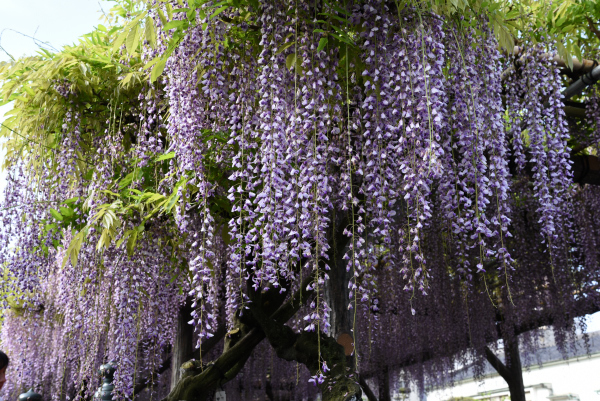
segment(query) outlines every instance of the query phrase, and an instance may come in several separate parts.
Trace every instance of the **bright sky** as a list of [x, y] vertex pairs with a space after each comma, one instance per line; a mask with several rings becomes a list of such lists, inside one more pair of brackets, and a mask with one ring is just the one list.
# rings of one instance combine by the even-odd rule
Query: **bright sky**
[[598, 312], [592, 315], [588, 315], [587, 324], [587, 330], [588, 332], [599, 331], [600, 329], [600, 312]]
[[[33, 37], [41, 43], [46, 41], [48, 48], [60, 49], [62, 46], [76, 42], [77, 38], [83, 34], [90, 32], [100, 21], [102, 14], [101, 8], [107, 13], [114, 3], [102, 0], [0, 0], [0, 32], [1, 38], [0, 45], [15, 58], [21, 56], [34, 54], [38, 48], [34, 39], [23, 36], [17, 32]], [[9, 59], [5, 52], [0, 51], [0, 61], [4, 61]]]
[[[10, 60], [10, 55], [15, 58], [22, 56], [35, 55], [40, 46], [50, 49], [60, 49], [62, 46], [75, 43], [80, 36], [93, 30], [94, 26], [104, 21], [99, 20], [103, 17], [102, 9], [107, 13], [114, 4], [113, 1], [99, 0], [0, 0], [0, 62]], [[4, 114], [11, 109], [10, 105], [0, 106], [0, 123], [4, 120]], [[5, 173], [0, 171], [0, 198], [2, 198], [3, 189], [5, 185]], [[0, 166], [5, 152], [0, 148]]]

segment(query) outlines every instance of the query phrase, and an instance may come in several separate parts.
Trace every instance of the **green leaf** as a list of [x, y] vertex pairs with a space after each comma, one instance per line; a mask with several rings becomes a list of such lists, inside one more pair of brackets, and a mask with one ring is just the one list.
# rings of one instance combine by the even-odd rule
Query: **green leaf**
[[155, 162], [159, 162], [165, 160], [171, 159], [175, 157], [175, 152], [173, 151], [168, 153], [167, 153], [160, 156], [155, 159]]
[[[121, 191], [128, 187], [133, 181], [133, 173], [128, 173], [124, 178], [119, 181], [118, 187], [119, 191]], [[119, 195], [111, 191], [107, 190], [108, 194], [114, 195], [117, 196]]]
[[292, 53], [286, 57], [286, 67], [289, 69], [296, 65], [297, 59], [296, 53]]
[[159, 17], [162, 23], [163, 27], [167, 24], [167, 20], [163, 12], [160, 8], [157, 9], [159, 16]]
[[69, 259], [70, 259], [72, 266], [75, 267], [77, 263], [78, 255], [84, 240], [87, 235], [89, 226], [88, 228], [87, 224], [79, 233], [74, 236], [69, 245], [62, 262], [62, 267], [64, 267]]
[[152, 19], [153, 18], [148, 17], [146, 18], [145, 27], [145, 38], [148, 42], [152, 49], [156, 46], [156, 37], [154, 23]]
[[179, 194], [177, 194], [174, 192], [171, 196], [165, 209], [165, 210], [168, 214], [176, 204], [180, 197]]
[[130, 31], [127, 37], [126, 42], [126, 46], [127, 52], [132, 55], [137, 48], [139, 42], [140, 36], [141, 33], [139, 28], [139, 24], [135, 24], [133, 28]]
[[290, 47], [295, 44], [295, 41], [294, 41], [284, 44], [276, 53], [276, 55], [278, 55], [282, 53], [284, 51]]
[[117, 38], [114, 43], [112, 49], [115, 50], [119, 49], [120, 47], [124, 42], [127, 37], [127, 30], [123, 30]]
[[499, 45], [503, 48], [512, 53], [514, 46], [514, 39], [512, 35], [508, 29], [504, 25], [500, 24], [496, 21], [494, 23], [494, 30], [497, 36]]
[[146, 203], [148, 204], [165, 198], [163, 195], [159, 194], [154, 194], [147, 199]]
[[127, 73], [124, 78], [121, 80], [120, 85], [124, 87], [130, 81], [133, 76], [133, 73]]
[[567, 64], [570, 70], [573, 70], [573, 62], [572, 57], [569, 53], [567, 49], [561, 42], [562, 41], [557, 41], [556, 44], [557, 52], [560, 57], [567, 62]]
[[188, 23], [187, 22], [186, 20], [174, 20], [176, 21], [171, 21], [167, 23], [164, 27], [165, 32], [166, 31], [168, 30], [177, 28], [181, 26], [183, 26]]
[[64, 201], [63, 202], [63, 203], [68, 205], [69, 204], [73, 203], [80, 199], [80, 197], [75, 197], [68, 199]]
[[116, 247], [119, 248], [120, 248], [123, 242], [130, 236], [133, 231], [134, 230], [127, 230], [122, 236], [116, 243]]
[[197, 21], [196, 20], [196, 10], [194, 9], [190, 9], [192, 10], [187, 11], [186, 16], [188, 20], [189, 21], [191, 22], [193, 26], [195, 26]]
[[[121, 196], [119, 194], [109, 190], [102, 190], [101, 192], [117, 197]], [[127, 185], [129, 185], [128, 183]]]
[[156, 63], [152, 70], [150, 79], [152, 83], [153, 82], [161, 75], [164, 70], [166, 63], [167, 59], [163, 58]]
[[144, 65], [143, 69], [146, 70], [154, 65], [159, 61], [161, 60], [161, 56], [157, 56], [150, 61]]
[[336, 1], [328, 1], [327, 3], [329, 7], [338, 12], [339, 14], [349, 16], [352, 14], [347, 10], [338, 6], [336, 3]]
[[84, 179], [89, 181], [92, 178], [94, 171], [93, 167], [92, 169], [89, 169], [83, 176]]
[[56, 210], [51, 208], [52, 209], [49, 209], [51, 215], [57, 220], [62, 221], [64, 219], [62, 215]]
[[231, 6], [227, 5], [222, 7], [221, 7], [217, 9], [214, 13], [211, 14], [210, 19], [212, 19], [216, 17], [225, 10]]
[[137, 240], [138, 232], [137, 230], [132, 230], [131, 234], [128, 239], [126, 247], [128, 256], [132, 257], [135, 246]]
[[70, 208], [62, 207], [61, 205], [60, 209], [59, 207], [61, 215], [66, 217], [70, 217], [74, 215], [74, 210]]
[[319, 42], [317, 49], [317, 52], [319, 52], [323, 50], [327, 44], [328, 42], [328, 38], [324, 37], [320, 39]]

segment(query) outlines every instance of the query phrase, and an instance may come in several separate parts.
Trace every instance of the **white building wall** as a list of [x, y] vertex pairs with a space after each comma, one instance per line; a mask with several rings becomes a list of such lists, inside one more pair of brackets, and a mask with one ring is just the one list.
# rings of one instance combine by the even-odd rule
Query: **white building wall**
[[[589, 357], [585, 356], [547, 363], [542, 366], [534, 365], [523, 372], [523, 377], [526, 390], [526, 401], [565, 401], [569, 400], [590, 401], [600, 401], [600, 352]], [[488, 401], [503, 401], [509, 396], [508, 385], [498, 374], [491, 374], [484, 377], [483, 383], [471, 378], [457, 382], [453, 388], [432, 390], [427, 393], [427, 401], [447, 401], [452, 398], [466, 397]]]

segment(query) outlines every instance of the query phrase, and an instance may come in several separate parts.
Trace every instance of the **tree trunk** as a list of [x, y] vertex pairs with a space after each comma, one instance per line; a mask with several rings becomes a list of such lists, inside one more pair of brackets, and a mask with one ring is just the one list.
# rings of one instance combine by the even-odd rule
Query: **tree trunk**
[[525, 394], [521, 363], [519, 351], [518, 337], [516, 336], [508, 340], [504, 340], [506, 363], [503, 363], [487, 346], [485, 349], [486, 358], [498, 373], [505, 380], [509, 387], [511, 401], [525, 401]]
[[505, 350], [506, 360], [510, 374], [511, 379], [508, 383], [511, 397], [511, 401], [525, 401], [525, 394], [521, 361], [519, 351], [519, 347], [518, 336], [508, 341], [505, 341]]
[[389, 369], [387, 365], [384, 368], [379, 381], [379, 401], [391, 401], [390, 390]]
[[327, 282], [327, 286], [325, 295], [328, 304], [331, 309], [330, 316], [331, 332], [331, 336], [337, 340], [343, 334], [347, 334], [351, 335], [353, 327], [352, 313], [348, 310], [349, 294], [348, 283], [350, 279], [351, 272], [347, 272], [343, 261], [339, 255], [332, 264], [331, 269], [328, 273], [330, 278]]
[[177, 331], [173, 347], [171, 362], [171, 374], [170, 389], [174, 389], [181, 378], [181, 372], [180, 367], [189, 359], [193, 352], [194, 347], [193, 340], [194, 330], [193, 326], [187, 323], [191, 317], [191, 306], [187, 303], [180, 308], [177, 323]]
[[[347, 274], [342, 256], [348, 244], [348, 238], [341, 233], [348, 224], [347, 216], [343, 215], [332, 216], [332, 227], [329, 233], [332, 245], [328, 252], [328, 258], [332, 263], [328, 285], [325, 290], [329, 306], [333, 309], [332, 330], [337, 336], [329, 336], [321, 332], [296, 332], [285, 324], [303, 305], [309, 303], [315, 295], [311, 285], [314, 277], [306, 277], [295, 294], [285, 303], [285, 295], [277, 291], [248, 292], [252, 302], [248, 306], [250, 314], [236, 320], [245, 328], [226, 338], [223, 353], [212, 364], [202, 366], [198, 361], [187, 361], [183, 367], [184, 373], [167, 397], [167, 401], [204, 401], [217, 386], [222, 385], [235, 377], [242, 368], [256, 346], [266, 337], [278, 356], [284, 360], [301, 362], [306, 366], [322, 391], [322, 401], [359, 401], [362, 397], [362, 389], [358, 382], [359, 377], [352, 362], [352, 344], [347, 342], [353, 323], [347, 308], [347, 285], [352, 272]], [[350, 346], [350, 352], [338, 342], [341, 334], [345, 344]], [[305, 260], [298, 265], [303, 266]], [[181, 319], [184, 324], [187, 319]]]
[[327, 303], [331, 309], [330, 314], [331, 336], [338, 341], [341, 335], [348, 335], [353, 336], [353, 311], [348, 310], [349, 296], [349, 291], [348, 284], [353, 273], [352, 271], [346, 271], [346, 262], [342, 257], [347, 251], [349, 240], [342, 233], [348, 222], [346, 215], [333, 213], [329, 236], [331, 245], [328, 253], [330, 264], [329, 279], [326, 283], [325, 295]]

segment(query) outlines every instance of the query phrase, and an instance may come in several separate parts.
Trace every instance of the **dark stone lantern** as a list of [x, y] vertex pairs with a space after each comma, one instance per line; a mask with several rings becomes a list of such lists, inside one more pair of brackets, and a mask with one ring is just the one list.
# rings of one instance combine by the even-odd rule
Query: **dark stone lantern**
[[18, 397], [18, 401], [41, 401], [43, 397], [39, 394], [33, 391], [33, 389], [31, 389], [24, 393], [20, 394]]
[[110, 362], [100, 366], [99, 373], [103, 380], [101, 385], [94, 395], [94, 401], [112, 401], [113, 397], [113, 393], [114, 387], [113, 380], [116, 369], [114, 362]]

